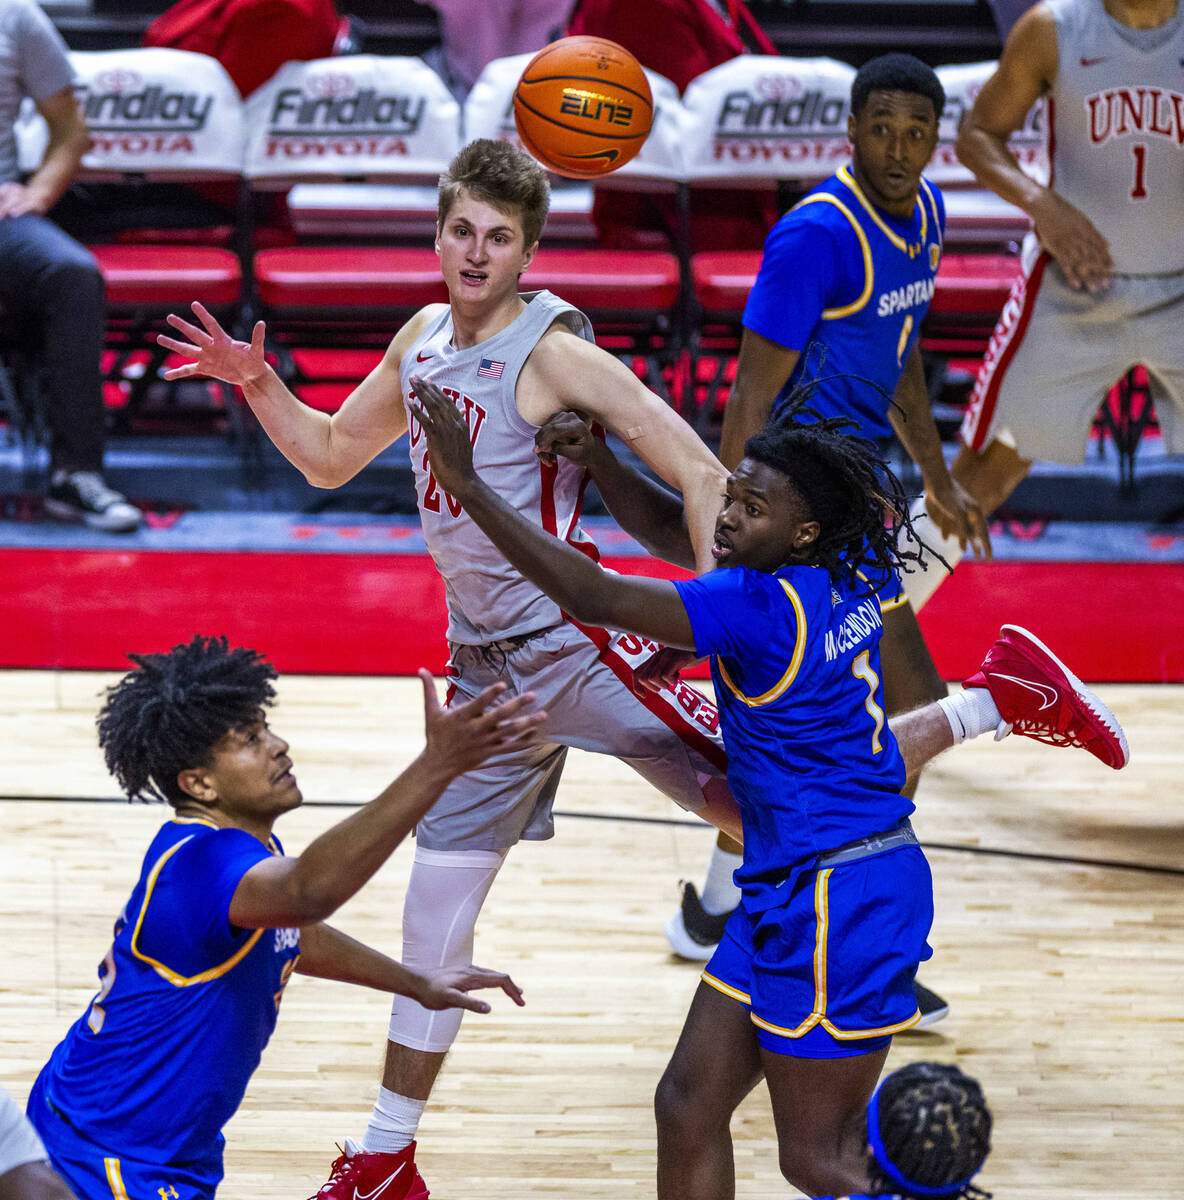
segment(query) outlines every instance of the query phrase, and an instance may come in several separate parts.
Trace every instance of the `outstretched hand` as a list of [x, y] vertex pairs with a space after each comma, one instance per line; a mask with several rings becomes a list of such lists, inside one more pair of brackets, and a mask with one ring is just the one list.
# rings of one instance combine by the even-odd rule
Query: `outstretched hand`
[[697, 661], [700, 657], [695, 651], [662, 646], [649, 659], [634, 668], [634, 689], [639, 692], [646, 690], [658, 693], [665, 688], [672, 688], [678, 683], [682, 669]]
[[410, 407], [424, 431], [432, 471], [441, 487], [455, 497], [462, 498], [466, 485], [476, 479], [469, 430], [452, 400], [436, 385], [414, 374], [410, 380], [415, 398]]
[[1107, 241], [1085, 214], [1055, 192], [1049, 191], [1045, 201], [1035, 214], [1036, 233], [1041, 243], [1055, 259], [1064, 272], [1067, 282], [1075, 289], [1098, 293], [1109, 287], [1114, 267]]
[[487, 1014], [491, 1009], [489, 1003], [466, 994], [471, 990], [481, 988], [499, 988], [520, 1007], [525, 1003], [520, 989], [508, 975], [472, 965], [451, 965], [424, 971], [422, 975], [423, 985], [415, 1000], [429, 1010], [456, 1008]]
[[207, 376], [241, 387], [263, 375], [267, 369], [264, 346], [266, 328], [263, 321], [256, 322], [250, 343], [234, 340], [200, 302], [196, 301], [190, 306], [204, 328], [199, 328], [175, 314], [167, 315], [167, 322], [190, 340], [185, 342], [164, 334], [156, 335], [158, 344], [177, 353], [197, 360], [163, 371], [165, 380], [176, 380], [199, 376]]
[[424, 691], [426, 742], [425, 755], [440, 765], [448, 775], [455, 777], [475, 768], [494, 754], [529, 746], [538, 742], [538, 728], [547, 720], [545, 711], [532, 712], [536, 695], [528, 692], [506, 700], [498, 700], [507, 689], [504, 683], [493, 684], [467, 703], [447, 708], [440, 706], [432, 673], [421, 668], [418, 672]]

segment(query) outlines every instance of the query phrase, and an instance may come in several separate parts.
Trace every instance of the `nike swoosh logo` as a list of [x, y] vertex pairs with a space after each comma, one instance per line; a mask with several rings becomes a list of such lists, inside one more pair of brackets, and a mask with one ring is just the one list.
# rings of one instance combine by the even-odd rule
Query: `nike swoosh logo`
[[[417, 362], [424, 362], [436, 356], [433, 355], [428, 355], [424, 356], [420, 351], [417, 355]], [[368, 1200], [364, 1196], [361, 1200]]]
[[1014, 683], [1036, 694], [1043, 701], [1038, 712], [1051, 706], [1057, 702], [1057, 694], [1054, 689], [1016, 677], [999, 673], [998, 677]]
[[354, 1191], [354, 1200], [377, 1200], [408, 1164], [402, 1163], [398, 1169], [383, 1182], [368, 1193], [361, 1193], [355, 1185]]
[[1083, 57], [1080, 58], [1080, 65], [1083, 67], [1091, 67], [1106, 61], [1106, 56], [1103, 56], [1092, 58]]

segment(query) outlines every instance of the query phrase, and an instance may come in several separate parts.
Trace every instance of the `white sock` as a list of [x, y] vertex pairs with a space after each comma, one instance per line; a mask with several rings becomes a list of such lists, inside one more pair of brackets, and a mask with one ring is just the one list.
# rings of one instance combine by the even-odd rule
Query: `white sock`
[[925, 547], [937, 550], [953, 569], [965, 554], [955, 538], [944, 538], [925, 510], [925, 496], [921, 495], [910, 506], [910, 514], [915, 530], [915, 536], [902, 529], [898, 542], [899, 549], [920, 552], [927, 567], [924, 571], [910, 561], [911, 570], [901, 570], [900, 575], [903, 589], [915, 613], [919, 613], [922, 607], [948, 576], [947, 570]]
[[415, 1139], [419, 1122], [426, 1107], [426, 1101], [405, 1097], [380, 1086], [369, 1124], [361, 1142], [363, 1150], [372, 1153], [396, 1153], [404, 1149]]
[[700, 898], [704, 911], [713, 915], [729, 912], [736, 907], [740, 899], [740, 890], [733, 881], [733, 873], [742, 865], [742, 855], [724, 851], [717, 844], [714, 848]]
[[1010, 729], [1003, 720], [988, 690], [984, 687], [970, 687], [936, 701], [945, 714], [950, 725], [956, 745], [990, 731], [997, 731], [997, 740], [1006, 735], [1001, 731]]

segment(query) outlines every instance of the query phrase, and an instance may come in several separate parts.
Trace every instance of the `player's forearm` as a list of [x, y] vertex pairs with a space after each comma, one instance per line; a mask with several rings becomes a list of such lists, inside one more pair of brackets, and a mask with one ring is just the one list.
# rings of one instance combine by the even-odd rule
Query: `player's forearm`
[[602, 446], [588, 462], [589, 473], [610, 513], [626, 532], [635, 539], [653, 556], [693, 570], [695, 563], [694, 552], [687, 528], [683, 502], [671, 492], [640, 472], [620, 462], [607, 446]]
[[301, 472], [309, 483], [316, 487], [329, 488], [340, 486], [356, 472], [335, 459], [330, 416], [306, 406], [286, 387], [272, 368], [268, 365], [262, 373], [242, 385], [243, 394], [260, 424], [278, 450]]
[[373, 988], [385, 992], [416, 996], [423, 977], [391, 958], [322, 922], [301, 928], [300, 956], [296, 970], [306, 975]]
[[920, 471], [927, 486], [943, 484], [948, 481], [949, 473], [925, 384], [919, 353], [915, 349], [907, 363], [894, 397], [894, 405], [889, 408], [889, 419], [898, 438]]
[[415, 826], [456, 775], [449, 765], [426, 749], [378, 797], [316, 838], [294, 862], [286, 884], [302, 924], [326, 919], [368, 881]]
[[1034, 218], [1050, 190], [1038, 183], [1025, 173], [1008, 147], [1005, 138], [974, 124], [972, 118], [966, 118], [956, 140], [956, 156], [975, 176], [978, 181], [1008, 202], [1022, 209]]
[[741, 364], [724, 410], [720, 449], [720, 459], [729, 470], [733, 470], [744, 457], [744, 446], [748, 439], [762, 429], [769, 419], [775, 392], [756, 386], [744, 378]]

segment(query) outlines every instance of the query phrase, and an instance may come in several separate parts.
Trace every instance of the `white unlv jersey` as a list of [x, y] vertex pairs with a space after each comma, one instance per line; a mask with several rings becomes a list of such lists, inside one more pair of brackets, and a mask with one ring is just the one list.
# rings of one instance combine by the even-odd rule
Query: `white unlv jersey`
[[1058, 73], [1050, 94], [1048, 133], [1053, 189], [1086, 214], [1108, 241], [1117, 273], [1137, 275], [1162, 274], [1184, 270], [1184, 3], [1170, 22], [1153, 30], [1133, 30], [1106, 14], [1101, 0], [1046, 0], [1057, 22]]
[[531, 521], [564, 539], [596, 549], [578, 525], [587, 472], [560, 456], [554, 465], [543, 464], [534, 453], [534, 427], [517, 410], [515, 395], [519, 372], [540, 338], [557, 319], [588, 341], [595, 340], [587, 316], [547, 291], [522, 294], [527, 307], [509, 326], [476, 346], [462, 350], [452, 347], [453, 325], [450, 309], [443, 312], [406, 354], [399, 365], [404, 404], [408, 406], [411, 461], [416, 481], [417, 500], [427, 547], [445, 583], [449, 615], [448, 640], [465, 644], [479, 644], [552, 626], [562, 620], [560, 609], [507, 562], [455, 499], [440, 488], [429, 468], [426, 444], [420, 425], [409, 407], [411, 374], [419, 374], [451, 396], [468, 424], [476, 471], [500, 496]]

